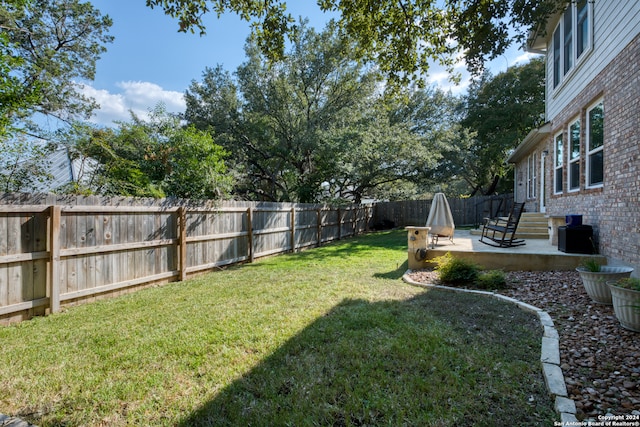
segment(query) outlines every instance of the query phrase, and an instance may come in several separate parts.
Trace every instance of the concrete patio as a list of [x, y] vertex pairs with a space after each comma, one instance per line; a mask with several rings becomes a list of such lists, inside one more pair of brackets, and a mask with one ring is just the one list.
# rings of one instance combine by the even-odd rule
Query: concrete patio
[[[585, 258], [596, 258], [602, 265], [607, 263], [606, 257], [599, 255], [576, 254], [559, 251], [557, 246], [551, 244], [550, 239], [536, 238], [525, 239], [525, 245], [508, 248], [498, 248], [481, 243], [479, 235], [473, 235], [471, 230], [456, 230], [452, 242], [447, 238], [440, 238], [434, 249], [427, 248], [427, 242], [420, 239], [412, 239], [412, 232], [408, 231], [408, 267], [413, 270], [429, 268], [434, 265], [430, 260], [446, 254], [448, 252], [457, 257], [466, 259], [480, 265], [486, 269], [500, 269], [506, 271], [537, 271], [574, 270]], [[426, 249], [426, 254], [419, 250]]]

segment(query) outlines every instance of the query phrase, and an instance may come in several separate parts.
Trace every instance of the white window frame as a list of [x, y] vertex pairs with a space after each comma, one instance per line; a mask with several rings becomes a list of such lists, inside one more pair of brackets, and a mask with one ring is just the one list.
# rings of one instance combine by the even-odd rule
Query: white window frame
[[[585, 54], [591, 50], [592, 44], [593, 13], [593, 1], [585, 0], [579, 0], [576, 2], [574, 31], [575, 45], [575, 55], [578, 60]], [[581, 33], [580, 23], [578, 20], [580, 17], [578, 8], [580, 4], [586, 9], [586, 18], [582, 21], [586, 23], [587, 34], [583, 38], [579, 37]], [[583, 50], [579, 53], [578, 49], [580, 46], [578, 42], [581, 39], [586, 42]]]
[[562, 40], [561, 38], [562, 46], [562, 75], [567, 75], [574, 66], [574, 55], [575, 50], [574, 47], [575, 41], [573, 35], [573, 28], [575, 28], [575, 24], [574, 19], [575, 15], [575, 9], [573, 1], [568, 8], [566, 8], [562, 18]]
[[[585, 162], [586, 166], [585, 177], [585, 186], [590, 189], [603, 187], [604, 183], [604, 147], [605, 143], [604, 138], [604, 123], [606, 112], [603, 99], [599, 99], [599, 100], [590, 105], [586, 112], [586, 125], [585, 150]], [[592, 126], [590, 113], [599, 106], [602, 106], [603, 116], [603, 124], [602, 135], [603, 139], [602, 144], [594, 149], [590, 149], [592, 136]], [[602, 151], [603, 160], [602, 169], [602, 182], [595, 183], [591, 183], [591, 174], [592, 162], [591, 160], [592, 156], [597, 154]]]
[[[554, 136], [553, 148], [554, 166], [553, 184], [554, 194], [562, 194], [564, 186], [563, 183], [563, 176], [564, 142], [563, 133], [561, 132]], [[560, 148], [558, 151], [558, 144]]]
[[[581, 149], [581, 122], [579, 117], [577, 117], [572, 121], [571, 121], [567, 129], [568, 140], [567, 157], [567, 187], [569, 192], [575, 192], [580, 190], [580, 163], [581, 157], [580, 153]], [[574, 149], [574, 133], [573, 129], [577, 125], [577, 155], [574, 156], [573, 147]], [[577, 186], [572, 186], [574, 180], [577, 180]], [[577, 167], [577, 171], [573, 169]]]
[[527, 199], [536, 199], [537, 175], [537, 153], [534, 153], [528, 156], [527, 163]]
[[[551, 56], [550, 61], [552, 68], [552, 85], [555, 90], [561, 87], [562, 85], [584, 60], [593, 49], [593, 2], [588, 0], [579, 0], [575, 1], [571, 1], [560, 18], [552, 34], [551, 41], [551, 45], [549, 50]], [[587, 15], [585, 19], [587, 28], [586, 38], [579, 37], [586, 43], [583, 50], [578, 53], [578, 33], [581, 29], [578, 25], [578, 6], [585, 7]], [[565, 18], [570, 18], [568, 31], [571, 33], [567, 35], [567, 29], [565, 23]], [[565, 58], [567, 52], [570, 52], [571, 58]], [[557, 45], [560, 49], [555, 49]]]

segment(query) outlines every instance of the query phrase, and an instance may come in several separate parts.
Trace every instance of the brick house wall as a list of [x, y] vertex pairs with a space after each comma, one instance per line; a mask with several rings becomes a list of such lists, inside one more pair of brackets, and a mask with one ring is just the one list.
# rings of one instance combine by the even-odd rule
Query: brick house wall
[[[621, 264], [634, 266], [637, 274], [640, 270], [640, 35], [638, 35], [581, 91], [557, 114], [550, 120], [550, 134], [531, 150], [530, 154], [536, 153], [538, 159], [547, 151], [545, 184], [546, 204], [546, 215], [553, 216], [572, 214], [583, 214], [583, 222], [593, 226], [599, 252], [608, 258], [610, 264]], [[601, 188], [587, 189], [585, 181], [586, 157], [584, 142], [586, 126], [581, 125], [580, 186], [577, 191], [568, 191], [568, 167], [566, 156], [568, 149], [568, 125], [578, 117], [585, 124], [587, 109], [601, 99], [604, 106], [604, 184]], [[553, 162], [554, 138], [559, 132], [563, 133], [564, 148], [563, 189], [562, 194], [554, 194], [554, 166]], [[516, 188], [517, 200], [526, 202], [527, 211], [539, 211], [539, 197], [529, 198], [523, 189]], [[517, 162], [515, 169], [516, 186], [523, 187], [523, 177], [527, 177], [527, 160]]]

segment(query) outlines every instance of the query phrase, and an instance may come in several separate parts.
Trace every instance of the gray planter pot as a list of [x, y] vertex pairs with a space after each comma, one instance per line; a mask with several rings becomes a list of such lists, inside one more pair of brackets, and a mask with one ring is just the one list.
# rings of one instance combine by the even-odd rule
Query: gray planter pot
[[630, 267], [620, 267], [602, 266], [600, 272], [592, 272], [580, 267], [576, 268], [580, 275], [585, 289], [587, 293], [594, 302], [601, 304], [612, 305], [612, 298], [610, 289], [606, 282], [614, 282], [622, 278], [629, 277], [634, 269]]
[[623, 288], [610, 284], [613, 306], [615, 314], [619, 321], [622, 327], [636, 332], [640, 332], [640, 291]]

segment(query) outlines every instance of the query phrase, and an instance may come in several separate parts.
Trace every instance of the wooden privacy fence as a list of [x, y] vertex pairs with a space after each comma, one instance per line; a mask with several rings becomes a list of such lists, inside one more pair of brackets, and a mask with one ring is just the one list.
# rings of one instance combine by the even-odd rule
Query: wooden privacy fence
[[315, 205], [226, 207], [210, 208], [136, 206], [78, 206], [0, 205], [0, 323], [8, 323], [60, 310], [62, 305], [78, 303], [155, 284], [185, 279], [188, 275], [235, 263], [250, 262], [259, 257], [297, 250], [368, 231], [373, 212], [371, 206], [356, 206], [344, 208], [319, 207]]
[[[490, 196], [479, 196], [468, 198], [447, 198], [456, 226], [476, 226], [482, 223], [484, 217], [507, 216], [513, 203], [513, 194], [505, 194]], [[395, 226], [403, 227], [408, 226], [419, 226], [425, 224], [430, 210], [432, 200], [413, 200], [409, 201], [380, 202], [375, 204], [375, 222], [380, 222], [386, 220], [393, 222]]]

